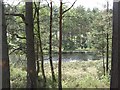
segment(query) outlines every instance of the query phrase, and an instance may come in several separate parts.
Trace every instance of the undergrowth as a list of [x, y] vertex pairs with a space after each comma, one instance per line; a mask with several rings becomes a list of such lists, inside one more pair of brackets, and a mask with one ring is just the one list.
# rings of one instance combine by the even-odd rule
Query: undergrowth
[[[98, 60], [94, 61], [88, 61], [72, 62], [68, 62], [62, 63], [62, 82], [63, 88], [109, 88], [110, 86], [110, 78], [109, 74], [104, 76], [103, 71], [102, 60]], [[27, 74], [25, 70], [26, 70], [25, 67], [18, 68], [13, 66], [12, 65], [11, 63], [11, 70], [10, 68], [11, 74], [11, 87], [14, 88], [25, 88], [26, 86], [26, 76]], [[50, 65], [49, 63], [45, 63], [45, 72], [47, 80], [46, 85], [45, 89], [46, 88], [57, 88], [58, 85], [56, 80], [56, 82], [53, 82], [51, 76]], [[41, 72], [40, 70], [38, 81], [38, 86], [39, 88], [43, 87], [43, 81]], [[58, 64], [56, 63], [54, 63], [54, 68], [56, 79], [58, 78], [57, 71], [58, 73]]]

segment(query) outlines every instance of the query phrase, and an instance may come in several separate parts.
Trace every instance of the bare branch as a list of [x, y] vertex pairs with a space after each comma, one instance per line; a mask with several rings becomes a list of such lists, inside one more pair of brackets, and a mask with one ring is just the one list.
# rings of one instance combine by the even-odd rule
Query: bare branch
[[18, 38], [22, 39], [26, 39], [26, 37], [22, 37], [17, 34], [12, 34]]
[[18, 48], [17, 48], [11, 51], [9, 54], [10, 55], [16, 51], [17, 50], [21, 50], [21, 47], [20, 47]]
[[70, 10], [74, 5], [75, 4], [77, 0], [75, 0], [73, 4], [70, 6], [72, 7], [70, 7], [61, 13], [63, 14]]
[[10, 14], [4, 14], [7, 15], [14, 16], [18, 16], [22, 18], [23, 22], [25, 22], [25, 18], [24, 14], [16, 14], [12, 13]]
[[37, 10], [37, 6], [35, 2], [34, 1], [35, 8], [34, 19], [33, 17], [34, 21], [36, 16]]

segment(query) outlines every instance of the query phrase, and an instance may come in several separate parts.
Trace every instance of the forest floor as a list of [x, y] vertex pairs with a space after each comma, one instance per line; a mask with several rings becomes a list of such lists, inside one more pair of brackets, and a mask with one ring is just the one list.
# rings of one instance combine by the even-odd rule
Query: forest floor
[[[63, 88], [109, 88], [110, 86], [110, 77], [109, 75], [105, 75], [104, 77], [103, 68], [102, 64], [103, 66], [102, 60], [97, 60], [93, 61], [82, 61], [70, 62], [66, 62], [62, 63], [62, 82]], [[16, 68], [11, 66], [11, 85], [13, 88], [18, 87], [18, 88], [22, 88], [26, 86], [26, 71], [22, 68]], [[45, 63], [45, 71], [47, 82], [46, 87], [49, 88], [55, 87], [56, 89], [57, 85], [57, 82], [54, 83], [52, 82], [50, 65], [49, 63]], [[57, 80], [58, 77], [57, 73], [58, 71], [58, 64], [56, 63], [54, 63], [54, 69], [56, 77]], [[42, 74], [40, 72], [39, 74], [40, 78], [39, 78], [41, 82], [37, 85], [39, 86], [43, 86], [41, 85], [42, 79], [41, 79]]]

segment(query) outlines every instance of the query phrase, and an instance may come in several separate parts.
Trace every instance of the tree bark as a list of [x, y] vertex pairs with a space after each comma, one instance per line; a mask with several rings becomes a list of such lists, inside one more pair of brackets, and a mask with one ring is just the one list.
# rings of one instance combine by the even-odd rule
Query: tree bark
[[113, 89], [111, 88], [118, 88], [118, 90], [120, 89], [120, 77], [119, 79], [120, 73], [120, 49], [119, 51], [120, 47], [120, 1], [118, 0], [116, 0], [113, 4], [113, 32], [112, 47], [112, 56], [111, 71], [111, 81], [110, 86], [111, 90]]
[[107, 39], [106, 37], [107, 41], [107, 44], [106, 49], [107, 49], [106, 56], [106, 74], [108, 74], [108, 72], [109, 66], [108, 68], [109, 62], [108, 64], [109, 58], [109, 36], [107, 32]]
[[62, 90], [62, 73], [61, 69], [62, 59], [62, 49], [61, 51], [62, 47], [62, 0], [60, 0], [60, 11], [59, 24], [59, 57], [58, 70], [58, 86], [59, 90]]
[[26, 36], [27, 50], [27, 88], [36, 88], [37, 86], [37, 81], [36, 83], [37, 79], [36, 66], [35, 60], [35, 56], [34, 43], [34, 39], [33, 24], [33, 3], [31, 2], [27, 2], [25, 3], [26, 15], [26, 20], [25, 18], [26, 22]]
[[[106, 53], [106, 74], [108, 74], [108, 72], [109, 66], [108, 68], [109, 62], [108, 64], [109, 58], [109, 38], [108, 29], [110, 28], [107, 28], [107, 36], [106, 34], [107, 38], [106, 39], [107, 41], [106, 50], [107, 48]], [[107, 15], [109, 11], [109, 2], [107, 0]], [[109, 23], [110, 25], [109, 21], [110, 23], [109, 19], [109, 15], [108, 18], [108, 26], [110, 26]]]
[[0, 32], [2, 35], [2, 42], [1, 41], [0, 43], [2, 43], [2, 61], [2, 65], [0, 65], [0, 68], [2, 68], [2, 88], [10, 88], [10, 72], [9, 59], [8, 50], [7, 37], [6, 25], [5, 20], [4, 7], [3, 3], [0, 1], [1, 6], [0, 4], [0, 10], [2, 13], [1, 12], [2, 18], [2, 23], [0, 24], [2, 28], [1, 32]]

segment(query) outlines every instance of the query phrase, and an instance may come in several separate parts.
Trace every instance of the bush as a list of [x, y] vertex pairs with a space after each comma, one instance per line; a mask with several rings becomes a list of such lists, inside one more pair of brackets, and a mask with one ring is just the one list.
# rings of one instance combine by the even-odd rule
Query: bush
[[26, 86], [26, 75], [27, 75], [26, 71], [22, 71], [21, 69], [15, 68], [11, 68], [11, 75], [10, 73], [11, 77], [10, 75], [11, 83], [11, 88], [22, 88], [20, 87], [25, 88]]

